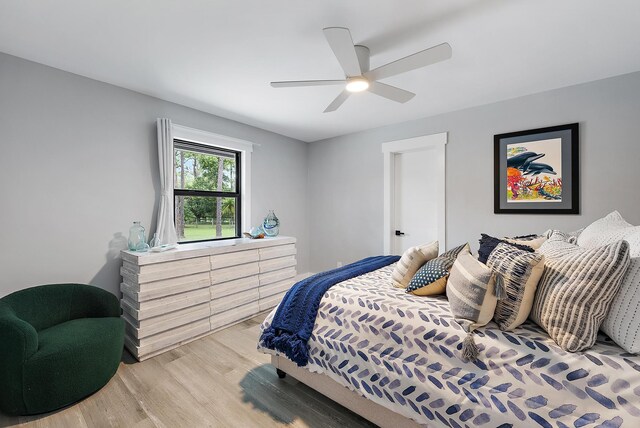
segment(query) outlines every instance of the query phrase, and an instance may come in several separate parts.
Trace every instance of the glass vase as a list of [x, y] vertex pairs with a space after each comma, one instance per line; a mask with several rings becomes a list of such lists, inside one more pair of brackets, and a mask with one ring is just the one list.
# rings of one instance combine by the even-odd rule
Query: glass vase
[[128, 248], [132, 251], [136, 251], [143, 252], [148, 250], [149, 246], [146, 242], [145, 232], [145, 228], [141, 225], [139, 221], [135, 221], [131, 227], [129, 231]]
[[268, 215], [264, 219], [262, 227], [266, 236], [273, 237], [277, 236], [279, 233], [279, 228], [280, 222], [278, 218], [275, 214], [273, 210], [269, 210]]
[[162, 243], [159, 238], [157, 233], [158, 232], [154, 233], [153, 237], [149, 243], [149, 246], [152, 248], [159, 247], [163, 244]]

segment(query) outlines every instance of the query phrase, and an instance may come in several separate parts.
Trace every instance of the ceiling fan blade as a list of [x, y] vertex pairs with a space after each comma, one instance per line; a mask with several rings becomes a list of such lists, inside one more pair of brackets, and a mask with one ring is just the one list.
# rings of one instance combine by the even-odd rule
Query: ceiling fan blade
[[371, 82], [368, 90], [373, 93], [380, 96], [400, 103], [404, 103], [412, 99], [415, 95], [414, 93], [389, 85], [379, 82]]
[[362, 73], [354, 45], [350, 32], [347, 28], [339, 27], [330, 27], [322, 29], [329, 44], [345, 73], [349, 77], [360, 76]]
[[452, 54], [451, 46], [447, 43], [443, 43], [387, 64], [365, 73], [364, 76], [370, 80], [376, 80], [389, 77], [423, 67], [451, 58]]
[[346, 100], [349, 97], [351, 93], [346, 90], [343, 90], [329, 105], [324, 111], [324, 113], [331, 112], [332, 112], [338, 109]]
[[334, 85], [345, 84], [345, 80], [310, 80], [308, 81], [286, 81], [270, 82], [271, 86], [275, 88], [290, 87], [320, 86], [327, 85]]

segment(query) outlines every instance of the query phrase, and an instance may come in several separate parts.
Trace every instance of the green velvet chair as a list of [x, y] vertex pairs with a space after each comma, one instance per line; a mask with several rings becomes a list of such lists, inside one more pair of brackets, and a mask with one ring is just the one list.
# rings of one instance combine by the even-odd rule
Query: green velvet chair
[[77, 284], [58, 284], [34, 287], [15, 292], [0, 299], [0, 411], [12, 415], [25, 415], [49, 412], [76, 402], [102, 388], [116, 372], [123, 352], [124, 326], [118, 300], [113, 294], [96, 287]]

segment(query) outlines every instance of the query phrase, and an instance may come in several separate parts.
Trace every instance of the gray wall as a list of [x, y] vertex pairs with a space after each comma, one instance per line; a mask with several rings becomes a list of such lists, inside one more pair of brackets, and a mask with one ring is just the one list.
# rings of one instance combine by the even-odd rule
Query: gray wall
[[[118, 293], [119, 250], [125, 247], [130, 222], [139, 218], [149, 230], [154, 223], [158, 198], [155, 118], [168, 117], [177, 123], [262, 144], [254, 150], [252, 211], [254, 225], [272, 208], [283, 222], [282, 233], [298, 237], [299, 272], [322, 270], [382, 251], [382, 142], [447, 131], [447, 240], [449, 247], [468, 240], [475, 246], [480, 231], [500, 235], [528, 233], [554, 227], [572, 231], [617, 208], [629, 221], [640, 225], [640, 169], [637, 165], [640, 158], [640, 72], [308, 144], [171, 103], [0, 53], [0, 193], [2, 200], [0, 207], [0, 296], [32, 285], [56, 282], [88, 282]], [[493, 215], [493, 134], [572, 122], [581, 123], [581, 216]]]
[[253, 153], [252, 223], [258, 224], [271, 208], [282, 221], [281, 234], [298, 237], [298, 272], [308, 272], [307, 205], [308, 147], [306, 143], [120, 88], [0, 53], [0, 244], [0, 296], [33, 285], [58, 282], [91, 283], [118, 294], [119, 284], [119, 250], [126, 247], [129, 226], [133, 220], [141, 220], [148, 231], [154, 227], [156, 207], [159, 198], [157, 148], [155, 121], [156, 117], [167, 117], [179, 124], [260, 143]]
[[[640, 72], [538, 94], [330, 139], [311, 144], [309, 154], [309, 203], [311, 248], [311, 271], [318, 271], [336, 266], [337, 261], [347, 262], [382, 252], [383, 202], [383, 158], [379, 147], [383, 142], [448, 131], [446, 193], [447, 242], [450, 247], [469, 241], [475, 248], [481, 232], [498, 235], [510, 235], [544, 231], [548, 228], [571, 230], [579, 228], [615, 209], [631, 222], [640, 225]], [[581, 136], [581, 215], [493, 215], [493, 134], [564, 124], [579, 121]], [[424, 193], [415, 197], [429, 197], [430, 189], [425, 185]]]

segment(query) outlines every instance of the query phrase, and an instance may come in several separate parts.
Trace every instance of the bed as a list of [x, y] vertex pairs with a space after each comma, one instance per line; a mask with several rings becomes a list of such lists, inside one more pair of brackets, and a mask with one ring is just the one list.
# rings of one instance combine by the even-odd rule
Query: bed
[[[324, 293], [309, 344], [309, 363], [301, 369], [275, 352], [258, 346], [259, 350], [273, 355], [272, 360], [277, 367], [381, 426], [417, 425], [457, 427], [473, 426], [614, 427], [640, 427], [640, 356], [628, 354], [603, 335], [591, 350], [574, 354], [563, 351], [535, 324], [528, 322], [513, 332], [501, 332], [493, 322], [477, 331], [475, 340], [480, 352], [476, 362], [462, 362], [459, 349], [466, 333], [451, 317], [446, 298], [414, 296], [392, 286], [390, 278], [393, 264], [339, 283]], [[275, 309], [262, 324], [263, 330], [270, 325]]]

